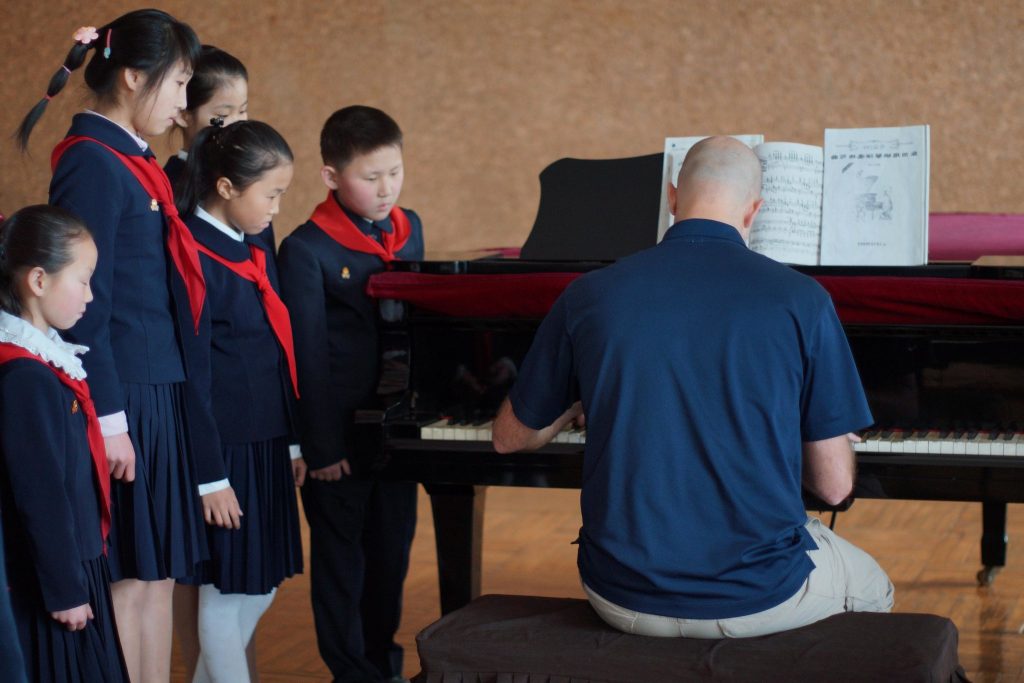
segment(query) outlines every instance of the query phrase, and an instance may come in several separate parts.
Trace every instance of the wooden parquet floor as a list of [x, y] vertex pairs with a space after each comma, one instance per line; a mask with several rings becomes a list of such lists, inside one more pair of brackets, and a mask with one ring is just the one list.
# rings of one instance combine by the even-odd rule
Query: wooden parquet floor
[[[979, 568], [980, 504], [861, 500], [839, 518], [836, 531], [875, 556], [896, 584], [896, 612], [932, 612], [952, 618], [960, 630], [960, 659], [971, 680], [981, 683], [1024, 682], [1024, 506], [1010, 506], [1008, 524], [1010, 543], [1007, 567], [990, 587], [978, 588], [974, 575]], [[485, 520], [483, 592], [583, 597], [575, 567], [575, 546], [570, 545], [579, 528], [578, 491], [494, 488], [488, 490]], [[260, 680], [264, 683], [320, 681], [331, 680], [317, 653], [305, 575], [285, 582], [257, 631]], [[439, 617], [434, 534], [427, 495], [421, 489], [417, 532], [405, 594], [405, 608], [398, 640], [406, 649], [406, 676], [419, 672], [414, 639], [418, 631]], [[175, 658], [172, 681], [184, 681], [183, 668]]]

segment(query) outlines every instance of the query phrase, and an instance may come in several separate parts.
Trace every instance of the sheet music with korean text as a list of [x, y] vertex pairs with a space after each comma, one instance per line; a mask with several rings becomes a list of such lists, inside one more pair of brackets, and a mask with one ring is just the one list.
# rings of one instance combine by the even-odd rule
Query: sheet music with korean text
[[930, 132], [928, 125], [901, 127], [854, 129], [825, 129], [821, 255], [821, 265], [885, 265], [906, 266], [927, 264], [928, 236]]

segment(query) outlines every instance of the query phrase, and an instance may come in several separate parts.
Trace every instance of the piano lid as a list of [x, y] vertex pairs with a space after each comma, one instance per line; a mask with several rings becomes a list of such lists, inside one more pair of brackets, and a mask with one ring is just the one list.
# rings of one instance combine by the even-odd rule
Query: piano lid
[[656, 244], [660, 204], [663, 153], [616, 159], [590, 160], [563, 158], [551, 164], [540, 173], [541, 194], [537, 215], [531, 232], [522, 248], [521, 257], [528, 260], [581, 261], [613, 261]]

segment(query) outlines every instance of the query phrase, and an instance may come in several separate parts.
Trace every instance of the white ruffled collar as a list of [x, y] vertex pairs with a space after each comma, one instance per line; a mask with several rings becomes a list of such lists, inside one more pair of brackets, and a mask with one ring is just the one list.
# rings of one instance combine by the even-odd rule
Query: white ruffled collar
[[51, 327], [48, 333], [44, 333], [25, 320], [4, 311], [0, 311], [0, 342], [7, 342], [24, 349], [66, 372], [72, 379], [79, 380], [86, 378], [86, 373], [78, 356], [88, 351], [88, 347], [69, 343], [62, 340], [57, 331]]

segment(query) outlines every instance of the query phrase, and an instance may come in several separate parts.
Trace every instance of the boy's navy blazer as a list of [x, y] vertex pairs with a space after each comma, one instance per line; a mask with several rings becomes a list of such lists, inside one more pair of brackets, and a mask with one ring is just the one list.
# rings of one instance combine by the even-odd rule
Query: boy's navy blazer
[[[91, 282], [94, 297], [82, 319], [64, 335], [69, 340], [91, 348], [83, 358], [98, 416], [109, 415], [126, 409], [121, 383], [156, 385], [183, 382], [192, 374], [190, 365], [199, 346], [183, 282], [170, 261], [166, 245], [167, 228], [162, 211], [153, 209], [152, 198], [126, 166], [106, 149], [88, 140], [69, 147], [60, 159], [50, 185], [50, 203], [62, 207], [81, 217], [91, 232], [98, 250], [97, 266]], [[200, 484], [224, 478], [219, 444], [208, 436], [213, 423], [207, 400], [195, 393], [194, 382], [186, 382], [186, 409], [192, 458]], [[143, 151], [128, 133], [112, 122], [91, 113], [74, 116], [68, 135], [89, 136], [128, 156], [153, 156], [149, 149]]]
[[[377, 386], [379, 373], [378, 306], [365, 292], [368, 277], [384, 269], [384, 263], [378, 256], [347, 249], [311, 221], [307, 221], [282, 241], [278, 262], [284, 299], [291, 313], [301, 396], [299, 403], [300, 429], [303, 456], [311, 469], [319, 469], [345, 458], [352, 460], [360, 455], [352, 452], [352, 421], [355, 410], [371, 398]], [[415, 212], [405, 209], [410, 222], [410, 238], [397, 255], [401, 260], [420, 260], [423, 255], [422, 222]], [[345, 209], [355, 224], [370, 235], [370, 223]], [[390, 220], [380, 222], [385, 229], [390, 229]]]
[[[257, 286], [201, 252], [200, 259], [207, 285], [207, 311], [210, 335], [206, 361], [210, 369], [200, 374], [208, 380], [207, 391], [211, 397], [212, 409], [221, 442], [225, 444], [242, 444], [293, 435], [294, 394], [285, 356], [268, 320]], [[258, 235], [240, 242], [232, 239], [201, 218], [191, 214], [185, 221], [198, 242], [229, 261], [242, 262], [251, 260], [250, 245], [265, 251], [268, 277], [275, 290], [280, 291], [274, 255]]]
[[47, 612], [66, 610], [89, 602], [89, 589], [82, 562], [100, 556], [103, 551], [100, 528], [101, 510], [93, 474], [84, 413], [78, 406], [73, 392], [63, 384], [50, 368], [33, 359], [16, 359], [0, 364], [0, 512], [6, 546], [6, 564], [9, 583], [16, 591], [33, 590]]

